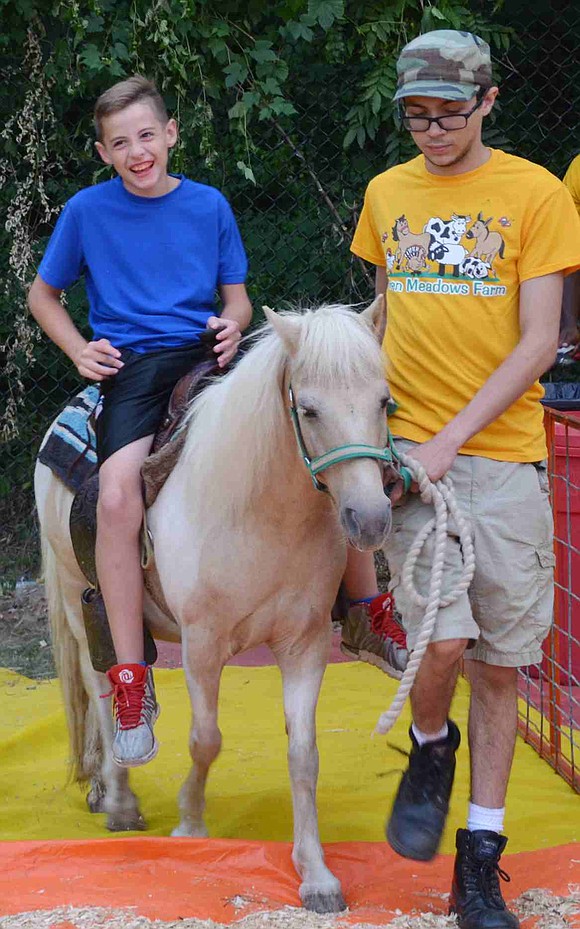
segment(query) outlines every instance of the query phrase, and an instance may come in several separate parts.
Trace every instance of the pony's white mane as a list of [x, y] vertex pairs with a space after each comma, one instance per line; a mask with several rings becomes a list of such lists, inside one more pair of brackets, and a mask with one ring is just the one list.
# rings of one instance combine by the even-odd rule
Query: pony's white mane
[[377, 339], [367, 324], [351, 307], [344, 305], [326, 305], [314, 310], [295, 311], [279, 314], [300, 322], [300, 335], [297, 353], [291, 358], [278, 334], [267, 324], [249, 339], [254, 343], [231, 372], [208, 387], [193, 403], [187, 417], [187, 434], [181, 461], [192, 471], [191, 515], [198, 525], [214, 524], [211, 513], [234, 519], [243, 513], [257, 490], [262, 486], [275, 457], [284, 457], [287, 449], [289, 417], [287, 398], [283, 396], [284, 375], [287, 367], [291, 375], [332, 390], [354, 381], [365, 381], [383, 375], [383, 362]]

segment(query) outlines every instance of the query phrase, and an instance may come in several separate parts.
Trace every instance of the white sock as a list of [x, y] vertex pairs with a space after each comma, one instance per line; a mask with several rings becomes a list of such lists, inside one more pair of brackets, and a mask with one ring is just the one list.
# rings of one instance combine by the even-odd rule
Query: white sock
[[415, 723], [412, 724], [412, 732], [420, 748], [425, 744], [446, 738], [448, 734], [448, 725], [446, 721], [441, 729], [437, 733], [431, 734], [426, 734], [424, 733], [416, 727]]
[[501, 834], [503, 830], [504, 824], [505, 807], [496, 809], [483, 807], [469, 801], [467, 828], [470, 831], [482, 830], [491, 831]]

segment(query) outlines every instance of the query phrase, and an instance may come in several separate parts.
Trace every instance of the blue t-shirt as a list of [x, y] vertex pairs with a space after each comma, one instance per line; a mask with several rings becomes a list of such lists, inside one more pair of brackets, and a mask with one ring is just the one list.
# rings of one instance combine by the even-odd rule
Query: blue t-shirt
[[89, 322], [95, 339], [106, 338], [117, 348], [127, 347], [141, 353], [194, 343], [205, 328], [208, 317], [215, 313], [215, 292], [218, 285], [244, 283], [247, 271], [247, 260], [239, 232], [229, 204], [218, 189], [182, 178], [178, 187], [161, 197], [148, 198], [135, 195], [126, 190], [120, 177], [80, 191], [67, 202], [60, 216], [39, 267], [39, 275], [48, 285], [65, 290], [84, 274], [89, 306]]

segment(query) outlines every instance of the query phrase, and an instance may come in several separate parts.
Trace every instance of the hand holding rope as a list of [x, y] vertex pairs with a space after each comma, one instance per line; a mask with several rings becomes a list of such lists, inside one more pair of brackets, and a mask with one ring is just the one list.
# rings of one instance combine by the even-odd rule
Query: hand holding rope
[[[415, 680], [418, 670], [431, 638], [439, 609], [454, 602], [468, 589], [474, 574], [475, 560], [470, 529], [458, 506], [451, 478], [447, 476], [433, 483], [428, 477], [424, 467], [409, 455], [398, 452], [397, 457], [410, 472], [418, 486], [423, 502], [434, 506], [435, 514], [418, 533], [405, 559], [401, 578], [403, 588], [415, 605], [423, 607], [425, 611], [419, 635], [395, 697], [389, 709], [380, 716], [374, 732], [385, 735], [398, 719]], [[442, 597], [443, 572], [450, 516], [454, 519], [463, 556], [463, 568], [460, 581]], [[434, 531], [435, 537], [432, 566], [427, 598], [420, 594], [415, 585], [414, 572], [418, 558], [429, 537]]]

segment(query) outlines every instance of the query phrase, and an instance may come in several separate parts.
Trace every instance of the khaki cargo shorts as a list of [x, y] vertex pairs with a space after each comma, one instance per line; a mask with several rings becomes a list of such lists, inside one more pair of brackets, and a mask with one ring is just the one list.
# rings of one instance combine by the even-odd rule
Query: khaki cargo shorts
[[[439, 610], [431, 642], [460, 638], [472, 640], [464, 657], [499, 666], [514, 667], [540, 662], [542, 656], [541, 645], [552, 623], [554, 558], [553, 549], [553, 519], [549, 501], [546, 463], [512, 463], [459, 454], [450, 472], [459, 506], [471, 529], [476, 562], [475, 573], [469, 589], [454, 603]], [[433, 508], [423, 503], [418, 494], [409, 493], [393, 509], [393, 528], [384, 549], [391, 575], [390, 587], [407, 633], [409, 646], [413, 648], [423, 617], [423, 610], [411, 603], [400, 582], [403, 563], [416, 534], [433, 515]], [[449, 591], [459, 578], [462, 566], [461, 550], [454, 525], [450, 520], [444, 574], [443, 591]], [[434, 537], [433, 533], [419, 557], [415, 570], [415, 584], [420, 593], [427, 596]], [[415, 443], [398, 438], [396, 447], [412, 456]]]

